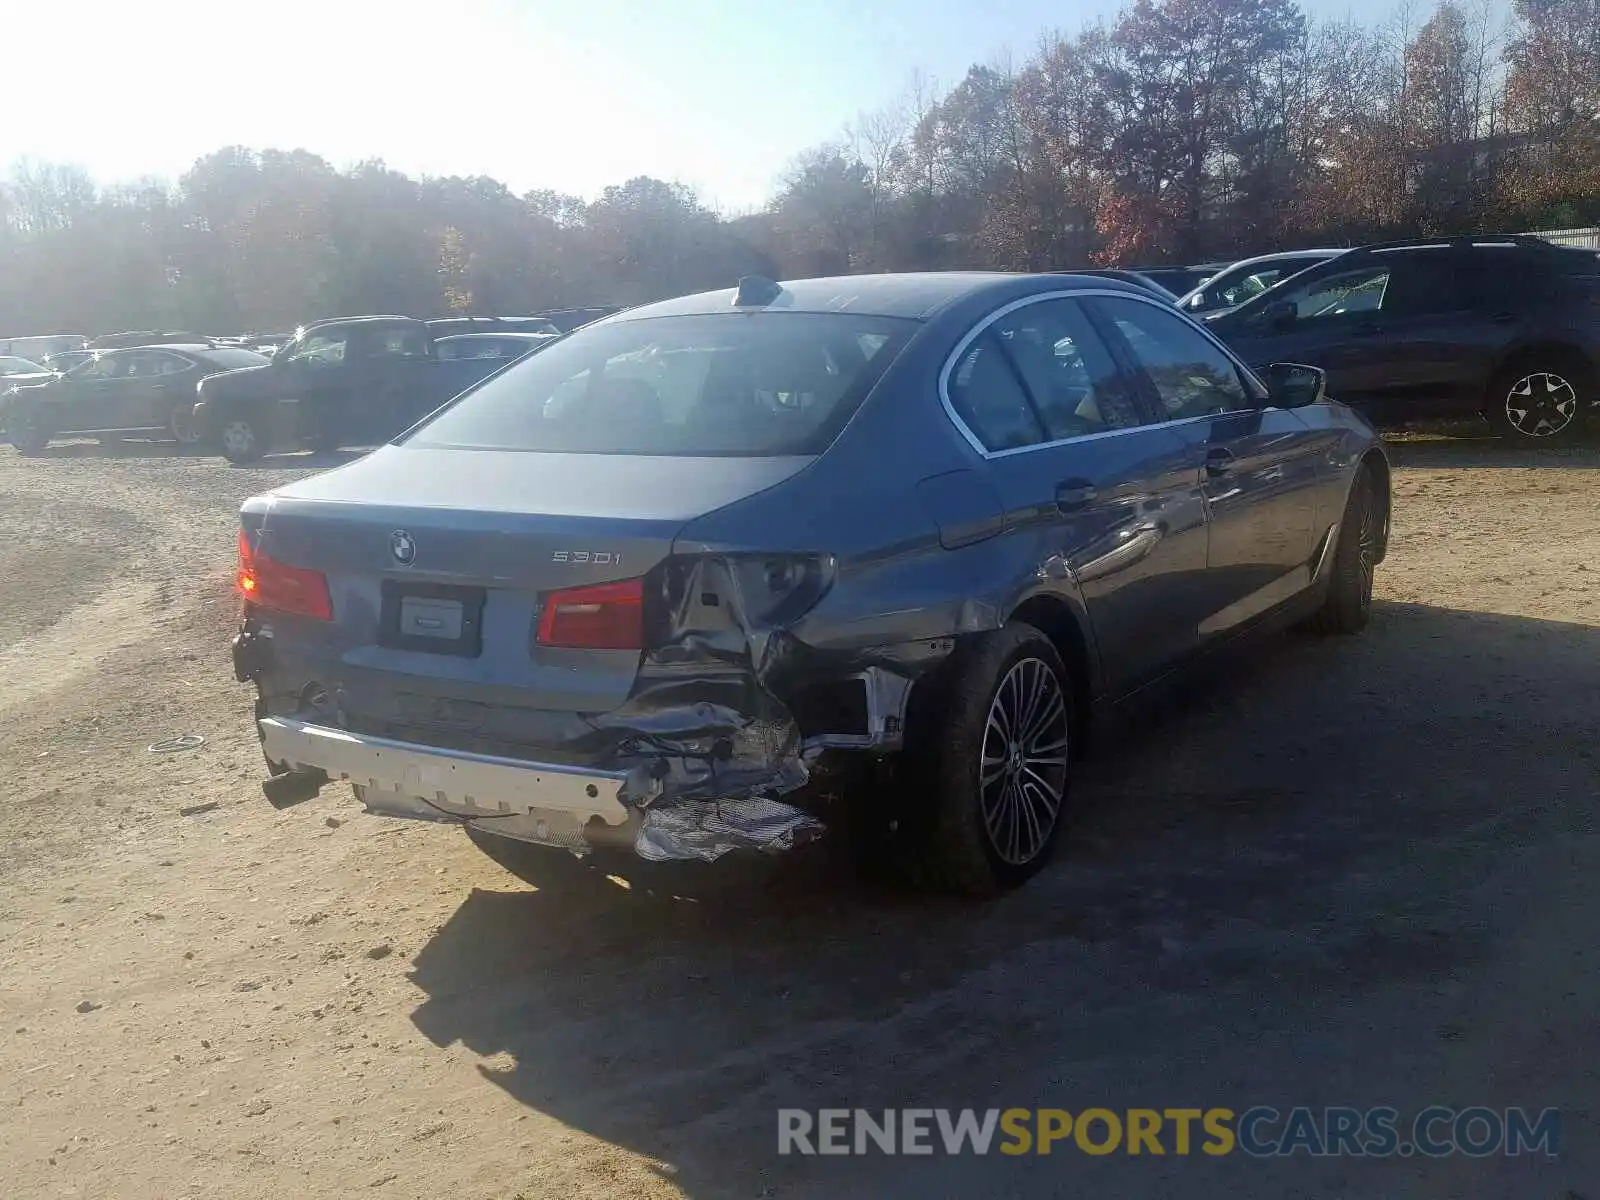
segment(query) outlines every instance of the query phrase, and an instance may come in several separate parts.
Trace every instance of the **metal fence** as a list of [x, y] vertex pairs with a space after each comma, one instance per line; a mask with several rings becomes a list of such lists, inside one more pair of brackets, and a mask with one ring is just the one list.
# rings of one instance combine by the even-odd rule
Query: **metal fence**
[[1557, 244], [1600, 251], [1600, 227], [1546, 231], [1535, 231], [1532, 235]]

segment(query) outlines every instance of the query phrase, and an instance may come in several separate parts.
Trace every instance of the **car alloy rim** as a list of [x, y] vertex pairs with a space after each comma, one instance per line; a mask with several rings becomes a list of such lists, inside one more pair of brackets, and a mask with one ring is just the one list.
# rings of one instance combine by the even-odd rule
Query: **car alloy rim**
[[1577, 393], [1569, 381], [1558, 375], [1547, 372], [1535, 372], [1522, 377], [1509, 389], [1505, 402], [1505, 409], [1509, 423], [1518, 433], [1531, 438], [1551, 437], [1563, 431], [1574, 420], [1578, 405]]
[[254, 439], [253, 429], [248, 423], [240, 421], [228, 423], [223, 432], [223, 444], [229, 450], [235, 452], [248, 452], [253, 447]]
[[1048, 664], [1030, 656], [1014, 663], [1004, 676], [990, 704], [982, 742], [980, 769], [980, 798], [987, 835], [997, 855], [1010, 865], [1026, 865], [1042, 852], [1057, 822], [1066, 784], [1069, 738], [1066, 702], [1058, 675]]
[[1363, 485], [1358, 531], [1358, 562], [1360, 573], [1360, 602], [1363, 609], [1370, 607], [1379, 539], [1378, 506], [1374, 503], [1371, 493]]

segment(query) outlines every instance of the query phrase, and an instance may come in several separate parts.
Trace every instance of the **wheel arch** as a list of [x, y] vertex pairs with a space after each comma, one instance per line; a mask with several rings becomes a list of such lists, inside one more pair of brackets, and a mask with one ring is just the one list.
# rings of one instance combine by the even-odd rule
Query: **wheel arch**
[[1389, 540], [1392, 505], [1392, 471], [1387, 457], [1379, 447], [1373, 446], [1360, 458], [1360, 465], [1367, 466], [1379, 488], [1379, 498], [1382, 508], [1381, 539], [1376, 562], [1382, 562], [1386, 556]]
[[1070, 602], [1056, 594], [1040, 592], [1026, 598], [1013, 608], [1007, 619], [1026, 623], [1040, 630], [1054, 645], [1068, 670], [1073, 692], [1076, 726], [1073, 730], [1073, 743], [1081, 754], [1088, 730], [1091, 707], [1097, 688], [1097, 678], [1086, 622]]
[[1583, 373], [1582, 382], [1592, 389], [1600, 376], [1600, 368], [1583, 349], [1569, 342], [1552, 339], [1535, 339], [1514, 344], [1499, 357], [1488, 374], [1481, 399], [1481, 408], [1487, 414], [1496, 401], [1495, 392], [1502, 378], [1512, 369], [1532, 363], [1560, 362], [1575, 367]]

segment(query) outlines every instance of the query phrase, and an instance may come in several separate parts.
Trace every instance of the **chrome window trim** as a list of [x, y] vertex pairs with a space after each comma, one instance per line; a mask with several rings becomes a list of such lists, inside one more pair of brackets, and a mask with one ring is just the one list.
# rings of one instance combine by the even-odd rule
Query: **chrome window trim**
[[1102, 297], [1132, 300], [1169, 313], [1198, 331], [1204, 339], [1212, 343], [1239, 372], [1266, 392], [1265, 384], [1217, 338], [1171, 304], [1131, 291], [1104, 289], [1078, 289], [1043, 292], [1019, 298], [990, 313], [964, 335], [947, 358], [940, 372], [938, 387], [941, 404], [948, 418], [970, 446], [986, 461], [1067, 445], [1093, 441], [1160, 428], [1174, 428], [1218, 417], [1276, 409], [1271, 405], [1230, 410], [1171, 421], [1161, 421], [1085, 434], [996, 451], [989, 450], [957, 413], [949, 397], [948, 384], [955, 367], [971, 345], [999, 319], [1024, 307], [1051, 300]]

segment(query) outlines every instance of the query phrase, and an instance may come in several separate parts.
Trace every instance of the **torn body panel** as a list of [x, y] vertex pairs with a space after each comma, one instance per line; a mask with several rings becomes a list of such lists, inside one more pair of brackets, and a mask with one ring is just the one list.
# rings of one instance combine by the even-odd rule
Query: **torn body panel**
[[[628, 838], [645, 857], [713, 858], [731, 848], [785, 848], [822, 832], [804, 805], [776, 801], [803, 789], [819, 756], [827, 750], [886, 753], [900, 749], [911, 685], [954, 651], [952, 635], [884, 645], [813, 646], [794, 633], [836, 591], [838, 565], [828, 557], [714, 556], [670, 559], [645, 580], [645, 644], [627, 700], [608, 711], [588, 713], [535, 707], [513, 689], [479, 690], [465, 700], [456, 680], [375, 670], [360, 646], [340, 649], [295, 626], [293, 637], [274, 636], [289, 619], [263, 612], [250, 615], [234, 644], [236, 674], [257, 684], [263, 749], [274, 772], [318, 770], [356, 784], [367, 807], [390, 815], [472, 823], [492, 832], [574, 850]], [[513, 770], [522, 770], [527, 786], [512, 781]]]

